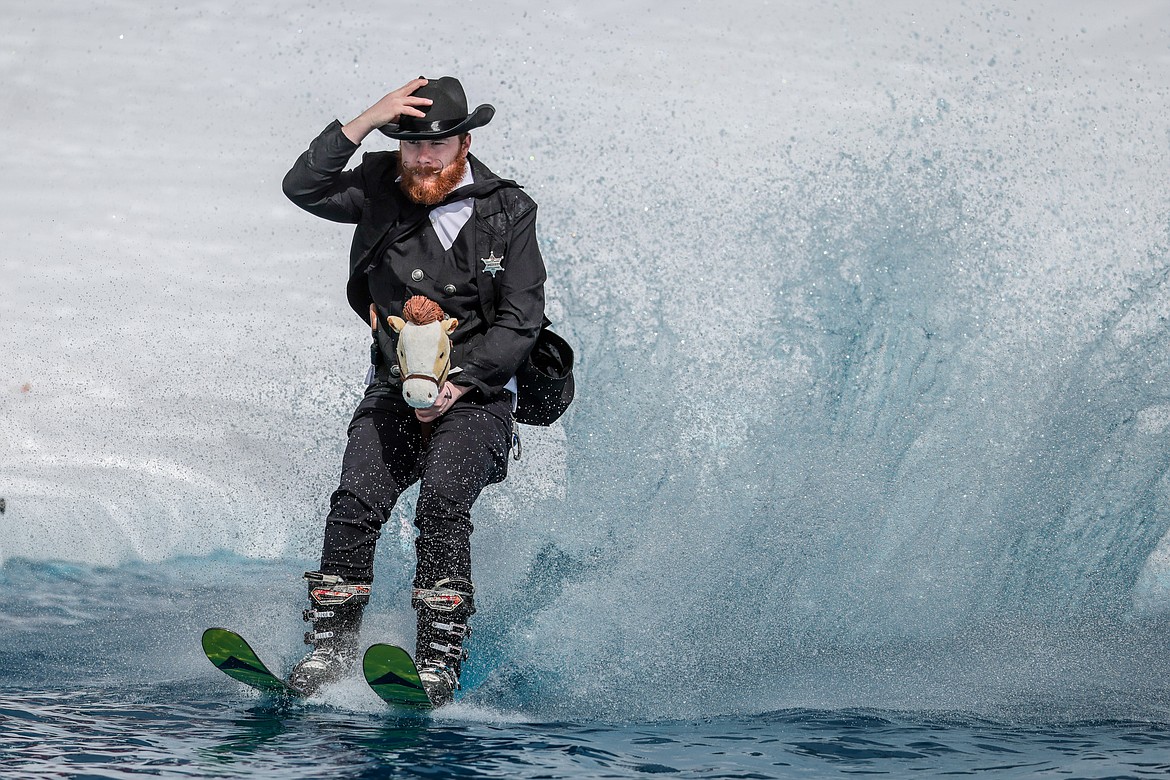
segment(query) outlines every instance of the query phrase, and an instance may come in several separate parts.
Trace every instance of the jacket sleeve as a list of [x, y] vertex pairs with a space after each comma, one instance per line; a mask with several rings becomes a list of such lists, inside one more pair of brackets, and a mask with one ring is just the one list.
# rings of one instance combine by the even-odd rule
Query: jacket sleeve
[[296, 205], [317, 216], [337, 222], [356, 223], [360, 220], [365, 199], [361, 165], [349, 171], [343, 170], [352, 155], [360, 147], [343, 134], [341, 122], [335, 120], [312, 141], [308, 149], [299, 157], [285, 176], [282, 185], [285, 195]]
[[503, 264], [496, 281], [498, 290], [495, 317], [483, 337], [464, 358], [461, 364], [462, 371], [452, 376], [451, 381], [457, 384], [473, 386], [488, 394], [503, 387], [516, 373], [533, 348], [544, 321], [546, 269], [536, 239], [536, 207], [534, 203], [512, 226]]

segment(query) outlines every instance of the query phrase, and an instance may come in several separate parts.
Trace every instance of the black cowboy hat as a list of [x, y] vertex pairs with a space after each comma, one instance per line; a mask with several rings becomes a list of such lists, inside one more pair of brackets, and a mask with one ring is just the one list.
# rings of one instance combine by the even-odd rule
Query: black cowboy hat
[[469, 114], [467, 110], [467, 100], [461, 83], [455, 77], [446, 76], [429, 80], [427, 84], [414, 91], [413, 96], [429, 98], [433, 101], [429, 107], [421, 108], [425, 113], [425, 117], [401, 116], [398, 123], [389, 123], [379, 128], [382, 133], [392, 138], [402, 140], [432, 140], [445, 138], [464, 133], [487, 124], [493, 117], [495, 110], [490, 104], [482, 104]]

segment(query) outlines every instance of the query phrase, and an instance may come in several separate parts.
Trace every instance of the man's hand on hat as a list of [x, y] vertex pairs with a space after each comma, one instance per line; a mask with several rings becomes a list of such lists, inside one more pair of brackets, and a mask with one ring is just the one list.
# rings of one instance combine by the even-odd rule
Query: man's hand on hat
[[355, 143], [360, 144], [369, 133], [385, 124], [397, 122], [402, 115], [418, 117], [425, 117], [425, 111], [419, 109], [431, 106], [432, 100], [428, 98], [411, 96], [413, 92], [428, 83], [427, 79], [419, 77], [384, 96], [360, 115], [342, 128], [345, 136]]

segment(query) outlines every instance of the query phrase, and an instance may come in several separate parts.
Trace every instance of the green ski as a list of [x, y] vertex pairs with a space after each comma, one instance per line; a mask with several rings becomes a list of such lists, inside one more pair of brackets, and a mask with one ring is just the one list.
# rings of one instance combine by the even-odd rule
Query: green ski
[[431, 709], [432, 704], [422, 685], [415, 665], [408, 652], [399, 647], [385, 644], [374, 644], [366, 650], [363, 660], [363, 671], [366, 681], [374, 692], [387, 703], [396, 706], [418, 709]]
[[202, 634], [202, 647], [207, 657], [213, 665], [230, 677], [253, 688], [267, 693], [290, 697], [299, 697], [300, 694], [271, 672], [259, 658], [246, 641], [236, 632], [221, 628], [209, 628]]

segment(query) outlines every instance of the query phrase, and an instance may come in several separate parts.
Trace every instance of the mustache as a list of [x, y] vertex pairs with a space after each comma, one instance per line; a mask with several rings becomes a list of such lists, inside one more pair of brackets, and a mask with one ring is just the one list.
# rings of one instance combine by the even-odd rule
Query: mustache
[[412, 166], [402, 165], [403, 169], [412, 176], [428, 176], [439, 175], [447, 166], [420, 165], [416, 166]]

